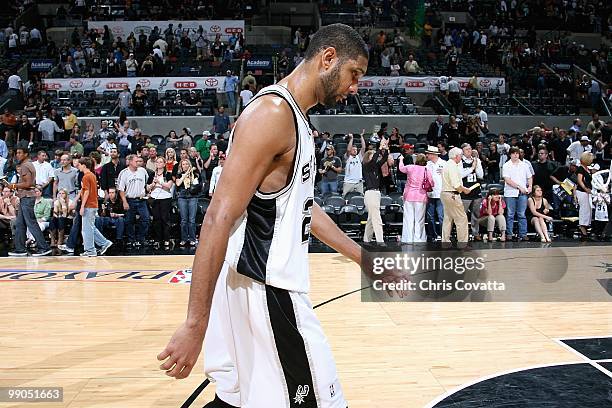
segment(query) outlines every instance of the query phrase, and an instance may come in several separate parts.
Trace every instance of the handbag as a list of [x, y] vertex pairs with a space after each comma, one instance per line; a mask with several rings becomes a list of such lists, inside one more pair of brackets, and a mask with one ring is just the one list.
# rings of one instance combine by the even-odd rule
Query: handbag
[[189, 193], [192, 195], [198, 195], [201, 191], [202, 188], [201, 183], [199, 183], [198, 177], [194, 177], [191, 184], [189, 188]]
[[429, 192], [428, 193], [433, 191], [433, 186], [432, 184], [427, 177], [427, 170], [425, 167], [424, 171], [424, 175], [423, 179], [422, 188], [425, 192]]

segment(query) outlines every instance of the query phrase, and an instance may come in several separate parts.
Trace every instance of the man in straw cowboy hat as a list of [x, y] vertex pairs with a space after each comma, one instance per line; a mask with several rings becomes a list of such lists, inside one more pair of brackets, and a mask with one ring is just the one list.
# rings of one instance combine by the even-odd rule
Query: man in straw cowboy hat
[[[428, 193], [428, 201], [426, 211], [427, 222], [426, 231], [428, 240], [432, 242], [441, 237], [441, 232], [444, 216], [444, 208], [441, 200], [442, 182], [442, 174], [446, 161], [440, 158], [440, 149], [436, 146], [428, 146], [425, 152], [428, 160], [426, 167], [432, 175], [434, 182], [433, 190]], [[434, 223], [437, 218], [438, 224]]]

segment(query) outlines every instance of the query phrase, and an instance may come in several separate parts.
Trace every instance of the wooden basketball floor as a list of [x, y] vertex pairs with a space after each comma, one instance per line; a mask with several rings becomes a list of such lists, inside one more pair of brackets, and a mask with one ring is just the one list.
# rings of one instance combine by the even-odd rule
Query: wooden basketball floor
[[[0, 387], [59, 386], [64, 388], [64, 403], [34, 405], [38, 407], [178, 407], [203, 380], [202, 358], [187, 380], [173, 380], [159, 370], [156, 357], [185, 316], [189, 285], [169, 282], [183, 280], [182, 270], [191, 267], [192, 256], [131, 256], [90, 258], [64, 257], [16, 259], [0, 258], [0, 322]], [[424, 407], [443, 394], [480, 378], [539, 365], [584, 362], [583, 358], [558, 342], [560, 338], [612, 336], [612, 312], [609, 302], [576, 303], [366, 303], [356, 292], [318, 308], [317, 313], [333, 349], [342, 385], [351, 408], [392, 407]], [[316, 304], [361, 287], [359, 267], [336, 254], [311, 254], [311, 300]], [[569, 259], [568, 276], [581, 277], [585, 268], [592, 268], [586, 279], [612, 277], [612, 246], [583, 247], [565, 249]], [[507, 266], [510, 274], [527, 259], [538, 256], [538, 250], [506, 250], [505, 255], [517, 258]], [[201, 407], [214, 393], [214, 386], [209, 386], [192, 406]], [[33, 406], [29, 404], [0, 403], [0, 407]]]

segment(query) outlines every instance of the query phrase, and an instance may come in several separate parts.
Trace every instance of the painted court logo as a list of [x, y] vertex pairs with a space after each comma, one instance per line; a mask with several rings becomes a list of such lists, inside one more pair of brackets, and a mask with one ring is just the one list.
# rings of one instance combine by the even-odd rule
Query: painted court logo
[[186, 269], [182, 270], [177, 270], [169, 281], [169, 283], [180, 284], [189, 284], [191, 283], [192, 271], [191, 269]]
[[294, 398], [294, 403], [300, 405], [305, 402], [305, 398], [308, 396], [309, 392], [309, 385], [299, 385], [296, 394]]

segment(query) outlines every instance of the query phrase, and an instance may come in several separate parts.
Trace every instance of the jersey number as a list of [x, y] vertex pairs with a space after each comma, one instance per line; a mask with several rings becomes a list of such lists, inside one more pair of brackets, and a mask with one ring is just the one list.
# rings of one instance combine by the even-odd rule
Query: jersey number
[[312, 210], [313, 202], [313, 198], [308, 198], [304, 203], [303, 210], [302, 233], [302, 243], [307, 243], [309, 239], [311, 227]]
[[477, 181], [477, 177], [475, 173], [472, 173], [467, 176], [467, 182], [474, 183]]

